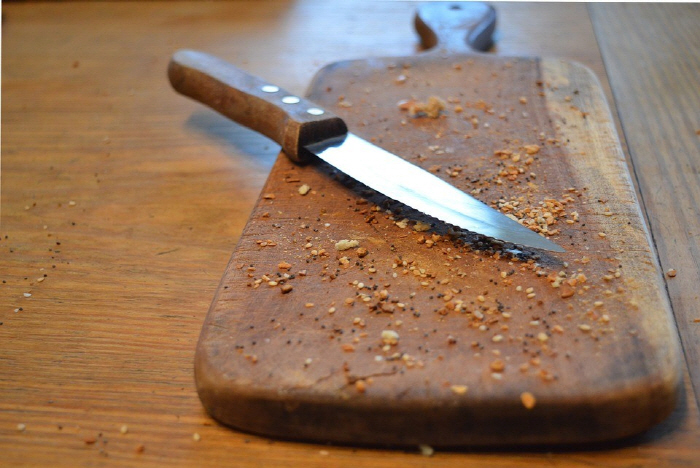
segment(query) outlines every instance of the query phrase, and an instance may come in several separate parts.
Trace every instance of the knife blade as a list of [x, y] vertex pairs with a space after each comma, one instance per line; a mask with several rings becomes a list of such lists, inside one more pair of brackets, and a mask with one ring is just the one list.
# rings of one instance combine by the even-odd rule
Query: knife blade
[[393, 199], [449, 224], [496, 239], [522, 246], [564, 253], [563, 248], [434, 175], [375, 145], [349, 132], [344, 121], [327, 110], [303, 98], [293, 95], [218, 58], [202, 52], [190, 50], [178, 50], [172, 57], [168, 67], [169, 80], [175, 90], [208, 106], [234, 121], [262, 134], [279, 144], [286, 155], [295, 162], [302, 163], [308, 162], [316, 156], [365, 185]]

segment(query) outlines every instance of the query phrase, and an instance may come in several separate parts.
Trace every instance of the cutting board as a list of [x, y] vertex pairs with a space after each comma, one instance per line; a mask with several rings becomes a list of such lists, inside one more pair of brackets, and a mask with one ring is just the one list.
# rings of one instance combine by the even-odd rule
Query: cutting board
[[662, 278], [599, 80], [586, 67], [563, 60], [495, 56], [474, 51], [488, 46], [495, 23], [494, 9], [483, 4], [457, 5], [429, 4], [417, 12], [416, 27], [428, 52], [409, 57], [345, 61], [326, 66], [314, 78], [307, 97], [343, 118], [353, 132], [429, 171], [536, 230], [567, 249], [563, 254], [530, 250], [459, 231], [380, 195], [319, 162], [299, 166], [280, 153], [225, 272], [202, 329], [195, 361], [196, 384], [204, 406], [217, 421], [241, 430], [280, 438], [354, 444], [455, 446], [583, 443], [617, 439], [642, 432], [665, 418], [674, 406], [681, 379], [679, 347]]

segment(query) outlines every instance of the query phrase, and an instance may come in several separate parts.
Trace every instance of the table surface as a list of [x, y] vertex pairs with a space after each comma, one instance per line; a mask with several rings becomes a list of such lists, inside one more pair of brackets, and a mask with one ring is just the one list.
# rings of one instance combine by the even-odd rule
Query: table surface
[[685, 385], [678, 407], [666, 421], [633, 439], [595, 446], [435, 452], [430, 458], [415, 450], [386, 450], [286, 442], [237, 432], [218, 425], [202, 410], [191, 375], [195, 345], [214, 291], [280, 148], [171, 91], [164, 72], [171, 53], [181, 47], [210, 51], [300, 95], [320, 66], [343, 59], [417, 54], [417, 38], [411, 26], [415, 2], [304, 1], [3, 3], [2, 35], [2, 161], [0, 259], [0, 465], [103, 466], [395, 466], [688, 466], [700, 462], [700, 304], [697, 286], [700, 282], [700, 6], [696, 4], [559, 4], [495, 3], [499, 21], [492, 54], [561, 57], [586, 64], [597, 74], [608, 97], [664, 274], [686, 361]]

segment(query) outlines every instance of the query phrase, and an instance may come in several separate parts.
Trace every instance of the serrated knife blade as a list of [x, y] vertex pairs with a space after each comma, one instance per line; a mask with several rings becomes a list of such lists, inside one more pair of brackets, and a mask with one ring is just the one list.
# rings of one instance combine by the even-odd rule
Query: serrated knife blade
[[375, 145], [349, 132], [343, 120], [317, 105], [249, 74], [231, 64], [205, 53], [189, 50], [180, 50], [173, 55], [168, 68], [169, 79], [175, 90], [208, 106], [237, 122], [270, 138], [280, 145], [289, 158], [303, 164], [315, 155], [349, 176], [384, 195], [449, 224], [496, 239], [522, 246], [559, 252], [564, 252], [563, 248], [434, 175]]

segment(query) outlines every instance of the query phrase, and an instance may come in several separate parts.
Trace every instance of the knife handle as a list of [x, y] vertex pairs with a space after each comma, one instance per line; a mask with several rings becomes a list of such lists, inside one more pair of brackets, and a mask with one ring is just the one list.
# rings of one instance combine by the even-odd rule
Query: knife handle
[[487, 51], [493, 42], [492, 37], [496, 24], [496, 12], [492, 6], [481, 2], [431, 2], [422, 5], [417, 9], [414, 19], [414, 26], [421, 40], [421, 46], [425, 49], [435, 49], [441, 53], [462, 53], [466, 51], [476, 52]]
[[168, 67], [169, 80], [175, 90], [208, 106], [234, 121], [266, 136], [280, 145], [287, 156], [294, 161], [300, 163], [308, 162], [313, 156], [304, 147], [310, 144], [341, 137], [347, 134], [347, 128], [342, 119], [306, 100], [245, 72], [231, 64], [211, 55], [193, 50], [179, 50], [172, 57]]

